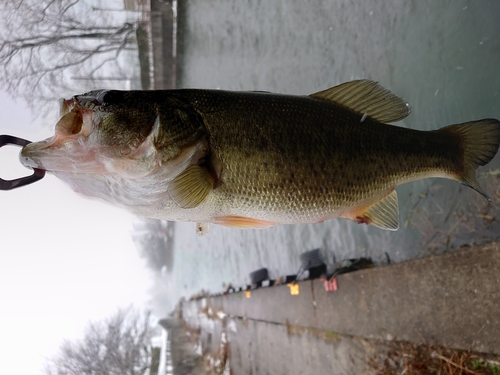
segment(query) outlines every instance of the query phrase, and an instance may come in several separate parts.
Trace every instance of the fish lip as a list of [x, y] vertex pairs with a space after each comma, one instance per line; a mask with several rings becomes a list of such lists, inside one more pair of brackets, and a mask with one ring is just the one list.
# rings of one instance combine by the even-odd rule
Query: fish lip
[[79, 173], [76, 167], [81, 163], [87, 163], [87, 168], [80, 173], [92, 172], [101, 168], [95, 167], [96, 163], [89, 163], [87, 162], [95, 157], [95, 150], [88, 147], [82, 146], [80, 136], [67, 136], [59, 134], [53, 136], [41, 141], [32, 143], [24, 147], [20, 152], [19, 159], [22, 165], [31, 168], [42, 169], [52, 173], [56, 172]]
[[27, 167], [46, 170], [46, 169], [43, 163], [44, 150], [54, 145], [57, 141], [57, 135], [54, 136], [41, 141], [31, 143], [22, 148], [19, 157], [21, 164]]
[[72, 111], [75, 106], [76, 102], [74, 96], [73, 98], [67, 99], [61, 98], [58, 100], [59, 106], [59, 116], [62, 117]]
[[[99, 127], [101, 116], [95, 107], [100, 104], [98, 98], [101, 93], [108, 90], [96, 90], [80, 95], [76, 95], [67, 99], [63, 98], [58, 100], [60, 117], [54, 127], [54, 135], [44, 140], [31, 143], [21, 149], [19, 159], [22, 165], [31, 168], [41, 169], [51, 172], [62, 172], [77, 173], [77, 165], [84, 159], [87, 167], [86, 172], [93, 170], [89, 161], [99, 147], [91, 140], [91, 136]], [[102, 167], [98, 167], [96, 161], [94, 169], [102, 170]]]
[[98, 95], [104, 91], [108, 90], [96, 90], [85, 94], [80, 95], [76, 95], [70, 98], [71, 99], [66, 99], [62, 98], [58, 100], [59, 105], [60, 117], [64, 116], [70, 112], [74, 109], [88, 108], [88, 103], [94, 103], [98, 100]]
[[63, 167], [65, 160], [69, 162], [73, 159], [77, 160], [81, 155], [78, 154], [72, 155], [70, 149], [79, 143], [82, 145], [85, 141], [95, 129], [94, 123], [95, 119], [93, 116], [95, 112], [91, 109], [82, 105], [76, 97], [68, 99], [59, 99], [60, 111], [60, 118], [54, 127], [54, 135], [44, 140], [31, 143], [23, 147], [19, 155], [20, 162], [25, 166], [31, 168], [43, 169], [49, 171], [68, 171]]

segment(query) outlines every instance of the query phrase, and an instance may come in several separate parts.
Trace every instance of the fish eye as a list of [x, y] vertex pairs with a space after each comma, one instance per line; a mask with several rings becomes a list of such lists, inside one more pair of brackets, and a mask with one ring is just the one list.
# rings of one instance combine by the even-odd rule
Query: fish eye
[[97, 97], [97, 101], [99, 101], [103, 106], [107, 106], [115, 104], [120, 101], [121, 97], [121, 95], [118, 91], [108, 90], [109, 91], [104, 91], [98, 94]]

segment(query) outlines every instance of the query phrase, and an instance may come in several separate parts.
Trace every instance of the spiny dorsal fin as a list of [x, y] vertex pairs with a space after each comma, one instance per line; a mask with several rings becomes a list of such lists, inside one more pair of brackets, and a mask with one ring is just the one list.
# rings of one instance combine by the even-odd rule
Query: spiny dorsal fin
[[401, 98], [395, 95], [380, 85], [376, 82], [369, 80], [355, 80], [309, 95], [312, 97], [334, 102], [360, 114], [361, 116], [365, 116], [383, 123], [388, 123], [398, 121], [406, 117], [410, 114], [411, 110], [410, 106]]
[[170, 195], [175, 202], [182, 208], [193, 208], [203, 203], [214, 187], [214, 181], [206, 167], [195, 165], [191, 165], [171, 182], [168, 189]]

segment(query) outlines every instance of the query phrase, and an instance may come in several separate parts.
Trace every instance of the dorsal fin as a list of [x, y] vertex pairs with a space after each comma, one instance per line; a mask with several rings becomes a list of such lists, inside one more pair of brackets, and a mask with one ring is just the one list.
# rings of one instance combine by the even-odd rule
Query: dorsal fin
[[310, 95], [311, 97], [331, 101], [336, 103], [360, 114], [361, 116], [368, 117], [383, 123], [388, 123], [398, 121], [408, 116], [411, 111], [409, 104], [380, 85], [376, 82], [369, 80], [354, 80]]

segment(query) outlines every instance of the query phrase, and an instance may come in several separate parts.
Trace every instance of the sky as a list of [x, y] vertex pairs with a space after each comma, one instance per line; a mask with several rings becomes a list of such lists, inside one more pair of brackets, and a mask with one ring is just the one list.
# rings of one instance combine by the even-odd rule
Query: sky
[[[127, 212], [102, 202], [88, 199], [78, 195], [52, 175], [47, 174], [44, 179], [31, 185], [8, 191], [0, 191], [0, 352], [2, 356], [2, 374], [40, 374], [46, 358], [54, 355], [63, 339], [75, 340], [81, 337], [88, 320], [100, 320], [114, 313], [118, 307], [126, 307], [132, 304], [138, 308], [146, 307], [147, 291], [152, 283], [143, 262], [138, 256], [130, 235], [135, 217]], [[22, 101], [14, 102], [8, 94], [0, 91], [0, 134], [8, 134], [35, 141], [51, 137], [53, 125], [34, 118]], [[18, 162], [19, 147], [5, 146], [0, 149], [0, 178], [10, 179], [32, 173]]]

